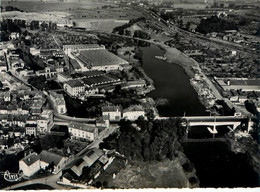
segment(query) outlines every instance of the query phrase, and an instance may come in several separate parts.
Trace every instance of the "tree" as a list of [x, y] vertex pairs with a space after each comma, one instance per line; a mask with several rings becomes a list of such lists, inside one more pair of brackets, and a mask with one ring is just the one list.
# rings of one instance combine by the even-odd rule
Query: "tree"
[[177, 32], [175, 35], [175, 39], [178, 43], [180, 40], [180, 34]]
[[153, 121], [155, 117], [154, 112], [152, 109], [150, 109], [146, 112], [146, 116], [148, 120], [149, 121]]
[[129, 30], [125, 30], [125, 35], [127, 36], [131, 36], [131, 31]]

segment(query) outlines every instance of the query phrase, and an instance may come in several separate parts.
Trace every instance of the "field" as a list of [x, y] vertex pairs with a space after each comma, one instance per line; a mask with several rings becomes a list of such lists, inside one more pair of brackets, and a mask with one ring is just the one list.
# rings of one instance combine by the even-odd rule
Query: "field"
[[82, 2], [77, 2], [79, 1], [65, 3], [57, 2], [50, 2], [30, 1], [19, 1], [15, 2], [7, 1], [1, 1], [1, 5], [3, 6], [7, 6], [7, 5], [16, 7], [20, 9], [25, 11], [36, 12], [56, 11], [66, 11], [76, 9], [90, 9], [98, 7], [101, 7], [108, 4], [109, 3], [92, 2], [94, 1], [89, 0], [88, 1]]
[[172, 188], [176, 188], [187, 187], [186, 177], [182, 170], [181, 166], [177, 160], [173, 161], [166, 160], [162, 162], [132, 162], [128, 164], [125, 168], [120, 170], [119, 172], [113, 180], [108, 180], [109, 186], [114, 186], [118, 188]]
[[206, 9], [206, 4], [201, 4], [197, 3], [191, 4], [182, 3], [180, 4], [174, 4], [174, 8], [178, 8], [189, 9]]
[[95, 30], [107, 32], [111, 33], [115, 27], [120, 26], [128, 22], [128, 20], [124, 20], [110, 19], [73, 19], [73, 20], [76, 24], [77, 27], [82, 27], [87, 29], [88, 30]]

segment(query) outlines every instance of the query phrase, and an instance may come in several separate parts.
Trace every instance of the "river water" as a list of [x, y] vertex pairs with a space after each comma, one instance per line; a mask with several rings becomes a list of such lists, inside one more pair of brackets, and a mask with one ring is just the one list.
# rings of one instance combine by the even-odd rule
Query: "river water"
[[[259, 187], [258, 176], [249, 164], [245, 155], [243, 154], [236, 154], [231, 151], [229, 146], [227, 143], [218, 141], [219, 142], [192, 142], [184, 143], [183, 146], [185, 155], [187, 156], [194, 165], [197, 171], [197, 175], [200, 181], [200, 187]], [[172, 64], [155, 58], [155, 56], [159, 56], [163, 55], [163, 50], [153, 44], [149, 47], [142, 47], [141, 49], [143, 53], [143, 68], [149, 77], [154, 80], [155, 90], [148, 95], [155, 100], [162, 99], [169, 101], [162, 105], [157, 107], [160, 115], [163, 116], [182, 116], [184, 112], [188, 115], [208, 115], [205, 111], [205, 109], [198, 99], [197, 94], [190, 84], [188, 76], [182, 68], [176, 64]], [[196, 139], [210, 138], [211, 136], [208, 132], [206, 127], [197, 127], [192, 130], [189, 136]], [[217, 137], [222, 137], [227, 131], [227, 127], [221, 128], [220, 126], [221, 131]]]
[[156, 59], [155, 56], [161, 56], [165, 53], [158, 46], [152, 45], [149, 47], [142, 47], [141, 49], [143, 53], [143, 68], [150, 78], [154, 80], [155, 90], [147, 95], [155, 100], [161, 100], [166, 101], [163, 105], [159, 105], [157, 108], [161, 116], [183, 116], [185, 112], [185, 114], [189, 116], [193, 116], [206, 115], [205, 108], [200, 102], [196, 92], [190, 84], [189, 78], [182, 67], [172, 63], [168, 63], [163, 60]]

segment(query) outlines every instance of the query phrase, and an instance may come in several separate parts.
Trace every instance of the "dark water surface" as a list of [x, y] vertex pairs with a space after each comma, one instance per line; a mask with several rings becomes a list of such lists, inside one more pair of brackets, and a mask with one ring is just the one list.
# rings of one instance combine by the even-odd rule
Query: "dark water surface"
[[245, 154], [236, 154], [230, 151], [228, 144], [222, 142], [218, 142], [198, 142], [184, 143], [183, 145], [185, 154], [188, 158], [194, 165], [197, 172], [197, 175], [200, 181], [200, 187], [259, 187], [259, 179], [258, 175], [249, 164], [247, 161], [247, 158]]
[[[249, 164], [246, 155], [242, 154], [236, 154], [231, 151], [228, 144], [220, 141], [221, 142], [191, 142], [183, 144], [185, 154], [194, 165], [197, 171], [197, 175], [200, 181], [200, 187], [255, 187], [259, 186], [258, 175]], [[171, 64], [155, 58], [156, 55], [163, 55], [163, 51], [157, 46], [152, 45], [149, 47], [144, 47], [140, 49], [143, 51], [143, 67], [148, 76], [154, 80], [155, 90], [148, 95], [155, 100], [162, 98], [168, 100], [168, 104], [157, 107], [161, 116], [182, 116], [186, 111], [186, 115], [192, 115], [196, 116], [203, 115], [208, 115], [205, 111], [204, 107], [199, 100], [196, 92], [190, 84], [188, 75], [185, 72], [181, 67], [175, 64]], [[197, 127], [192, 127], [192, 129], [189, 133], [189, 137], [195, 139], [213, 138], [205, 126], [199, 126]], [[218, 133], [216, 137], [222, 137], [230, 130], [225, 126], [217, 126]]]
[[145, 47], [141, 48], [143, 55], [143, 68], [146, 73], [150, 78], [154, 80], [155, 90], [147, 95], [155, 100], [160, 99], [167, 99], [168, 103], [157, 107], [158, 111], [161, 116], [183, 116], [185, 112], [186, 115], [193, 116], [206, 115], [205, 108], [199, 101], [198, 96], [196, 92], [190, 84], [189, 78], [184, 69], [176, 64], [168, 63], [163, 60], [156, 59], [155, 56], [161, 56], [165, 53], [158, 46], [152, 45], [149, 47]]

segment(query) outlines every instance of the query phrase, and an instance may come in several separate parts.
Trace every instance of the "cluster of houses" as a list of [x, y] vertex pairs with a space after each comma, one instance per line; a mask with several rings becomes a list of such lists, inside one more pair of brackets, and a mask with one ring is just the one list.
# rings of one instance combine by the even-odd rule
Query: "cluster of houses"
[[[84, 156], [76, 160], [76, 162], [68, 166], [62, 171], [62, 175], [60, 179], [57, 183], [65, 185], [69, 185], [74, 186], [77, 184], [82, 183], [82, 185], [89, 185], [103, 173], [113, 161], [116, 158], [111, 155], [108, 155], [106, 152], [96, 148], [93, 149], [89, 150]], [[81, 179], [83, 174], [87, 174], [84, 170], [88, 170], [88, 173], [93, 173], [86, 176], [85, 175], [85, 179]]]
[[145, 117], [145, 111], [143, 107], [144, 106], [138, 105], [133, 105], [129, 107], [128, 108], [123, 110], [121, 106], [106, 106], [102, 108], [102, 117], [110, 120], [111, 121], [119, 121], [124, 118], [130, 120], [136, 120], [140, 117], [142, 116]]
[[250, 45], [248, 44], [255, 45], [259, 44], [259, 38], [251, 35], [242, 34], [240, 33], [236, 30], [227, 30], [222, 33], [213, 32], [209, 34], [208, 35], [215, 38], [219, 38], [224, 40], [234, 42], [239, 44], [243, 44]]
[[19, 163], [19, 170], [23, 171], [24, 176], [30, 177], [42, 169], [44, 170], [49, 169], [53, 169], [50, 171], [55, 174], [59, 172], [64, 166], [67, 162], [69, 158], [66, 156], [55, 153], [51, 151], [44, 150], [39, 154], [38, 154], [34, 152], [27, 154], [25, 152], [25, 157], [20, 160]]
[[23, 91], [1, 92], [0, 95], [0, 123], [3, 129], [14, 128], [21, 128], [22, 132], [27, 135], [32, 135], [36, 136], [39, 134], [43, 134], [49, 131], [53, 125], [53, 111], [44, 107], [45, 101], [45, 97], [38, 92], [34, 91], [27, 91], [21, 90]]

